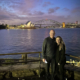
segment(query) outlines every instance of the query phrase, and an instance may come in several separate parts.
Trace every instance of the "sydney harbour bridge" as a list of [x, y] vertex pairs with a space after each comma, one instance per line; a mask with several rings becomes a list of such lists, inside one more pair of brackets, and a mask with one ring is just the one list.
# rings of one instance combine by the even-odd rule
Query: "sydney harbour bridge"
[[65, 24], [65, 22], [61, 23], [57, 21], [49, 19], [45, 19], [37, 21], [36, 21], [32, 23], [31, 21], [28, 21], [26, 24], [27, 27], [31, 27], [40, 28], [75, 28], [79, 27], [80, 29], [80, 24], [73, 23], [69, 23]]
[[33, 23], [35, 26], [36, 27], [53, 27], [53, 28], [57, 27], [58, 28], [62, 26], [62, 23], [59, 22], [54, 20], [48, 19], [44, 19], [42, 20], [36, 21]]

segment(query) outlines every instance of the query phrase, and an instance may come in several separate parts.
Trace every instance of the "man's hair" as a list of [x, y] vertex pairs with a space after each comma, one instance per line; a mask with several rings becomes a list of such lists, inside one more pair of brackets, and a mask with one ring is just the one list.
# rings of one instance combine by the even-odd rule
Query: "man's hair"
[[53, 30], [55, 34], [55, 30], [53, 29], [52, 29], [49, 31]]
[[49, 31], [53, 30], [55, 33], [55, 31], [56, 30], [52, 29]]

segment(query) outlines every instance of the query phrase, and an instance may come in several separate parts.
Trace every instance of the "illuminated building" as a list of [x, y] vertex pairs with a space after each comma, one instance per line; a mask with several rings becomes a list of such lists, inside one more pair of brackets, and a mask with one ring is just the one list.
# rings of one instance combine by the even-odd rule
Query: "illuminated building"
[[63, 22], [62, 25], [63, 28], [65, 28], [65, 22]]
[[21, 28], [24, 29], [35, 29], [35, 27], [33, 23], [30, 22], [32, 21], [29, 21], [25, 24], [21, 25]]

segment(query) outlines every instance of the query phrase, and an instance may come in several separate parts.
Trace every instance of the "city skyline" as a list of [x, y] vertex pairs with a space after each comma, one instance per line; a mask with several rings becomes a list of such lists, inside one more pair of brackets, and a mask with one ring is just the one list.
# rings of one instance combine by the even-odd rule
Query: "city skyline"
[[32, 22], [44, 19], [50, 19], [55, 20], [62, 23], [63, 22], [68, 23], [66, 22], [71, 22], [75, 23], [77, 21], [80, 23], [80, 0], [0, 0], [0, 23], [8, 24], [10, 25], [17, 24], [26, 23], [28, 21], [32, 21]]

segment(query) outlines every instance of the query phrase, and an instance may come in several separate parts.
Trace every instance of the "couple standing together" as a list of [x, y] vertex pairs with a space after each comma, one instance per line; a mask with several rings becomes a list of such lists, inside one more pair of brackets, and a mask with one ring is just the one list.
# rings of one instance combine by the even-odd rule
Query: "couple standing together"
[[50, 30], [49, 34], [50, 36], [46, 38], [45, 39], [43, 43], [42, 50], [42, 60], [43, 62], [47, 61], [46, 66], [46, 80], [50, 80], [50, 71], [49, 73], [50, 63], [51, 65], [51, 80], [55, 80], [55, 75], [57, 79], [58, 80], [64, 80], [64, 66], [66, 62], [65, 51], [65, 45], [61, 37], [59, 36], [58, 35], [55, 39], [54, 35], [55, 37], [55, 31], [54, 30]]

